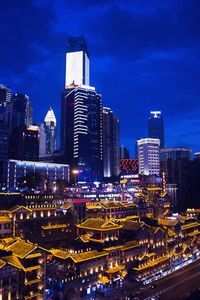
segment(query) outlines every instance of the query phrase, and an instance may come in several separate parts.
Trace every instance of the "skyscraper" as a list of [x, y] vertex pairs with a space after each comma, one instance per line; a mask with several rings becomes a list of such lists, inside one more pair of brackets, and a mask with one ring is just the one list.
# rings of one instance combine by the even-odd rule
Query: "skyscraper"
[[48, 111], [44, 120], [44, 124], [46, 136], [46, 154], [52, 154], [56, 149], [57, 130], [56, 125], [56, 120], [54, 112], [52, 108], [50, 107]]
[[83, 36], [78, 36], [80, 37], [69, 37], [68, 39], [66, 55], [66, 65], [65, 84], [65, 88], [74, 83], [76, 85], [90, 85], [89, 78], [90, 77], [89, 70], [89, 55], [86, 42]]
[[10, 116], [9, 112], [9, 108], [11, 100], [11, 90], [3, 85], [0, 84], [0, 121], [2, 121], [7, 125], [9, 124], [9, 120]]
[[9, 108], [11, 100], [11, 90], [3, 85], [0, 84], [0, 161], [4, 160], [8, 158], [8, 150], [9, 132], [9, 128], [8, 123], [9, 125], [9, 119], [10, 115], [9, 112]]
[[199, 166], [198, 164], [195, 171], [195, 164], [192, 160], [192, 149], [187, 147], [173, 147], [171, 148], [167, 148], [161, 149], [160, 153], [161, 167], [161, 173], [165, 172], [166, 184], [173, 184], [177, 186], [177, 202], [175, 206], [179, 208], [186, 208], [188, 203], [192, 202], [192, 198], [194, 198], [194, 194], [192, 190], [196, 190], [198, 186], [197, 181], [195, 183], [195, 178], [198, 173], [200, 174], [198, 170]]
[[70, 164], [71, 170], [78, 169], [78, 180], [82, 181], [93, 180], [100, 180], [102, 176], [102, 112], [101, 95], [92, 87], [81, 85], [82, 86], [70, 85], [64, 92], [62, 96], [62, 107], [61, 130], [61, 148], [64, 154], [64, 162]]
[[4, 121], [0, 120], [0, 162], [6, 159], [8, 159], [8, 148], [9, 134], [8, 127]]
[[39, 156], [42, 156], [46, 155], [46, 135], [45, 131], [44, 124], [40, 124], [39, 129]]
[[120, 148], [120, 159], [129, 159], [130, 157], [130, 153], [128, 148], [122, 145]]
[[187, 147], [170, 147], [172, 148], [167, 148], [161, 149], [160, 154], [161, 162], [165, 162], [169, 159], [176, 161], [179, 160], [192, 160], [192, 149]]
[[1, 104], [10, 103], [11, 101], [11, 92], [10, 88], [7, 87], [1, 84], [0, 85], [0, 106]]
[[30, 125], [29, 127], [24, 130], [23, 135], [23, 160], [32, 161], [38, 161], [39, 159], [39, 131], [38, 126], [36, 126]]
[[39, 159], [39, 137], [38, 126], [35, 126], [31, 125], [28, 127], [18, 127], [12, 130], [9, 146], [9, 157], [13, 159], [21, 160], [34, 161], [38, 161]]
[[143, 139], [137, 140], [138, 150], [139, 168], [139, 172], [140, 174], [149, 175], [159, 175], [160, 173], [160, 140], [158, 139], [149, 138], [145, 138]]
[[96, 91], [94, 87], [89, 86], [89, 57], [86, 43], [84, 37], [80, 36], [81, 37], [70, 37], [67, 44], [66, 63], [66, 68], [65, 89], [62, 95], [61, 114], [61, 148], [64, 158], [64, 163], [70, 164], [71, 172], [74, 170], [78, 172], [77, 179], [81, 181], [96, 180], [100, 180], [102, 177], [102, 112], [101, 95]]
[[155, 138], [160, 140], [160, 147], [163, 148], [164, 148], [165, 144], [164, 137], [164, 128], [163, 117], [161, 111], [151, 111], [148, 120], [148, 132], [149, 138]]
[[111, 109], [104, 106], [103, 111], [103, 167], [104, 177], [109, 177], [118, 175], [120, 172], [120, 155], [119, 151], [120, 147], [119, 140], [120, 139], [119, 134], [119, 118], [115, 115], [113, 113]]
[[11, 99], [11, 112], [10, 129], [11, 131], [16, 128], [21, 126], [25, 126], [27, 127], [31, 125], [32, 125], [32, 105], [30, 101], [28, 96], [24, 94], [14, 94]]
[[[32, 125], [32, 106], [28, 96], [23, 94], [14, 94], [11, 99], [10, 108], [10, 116], [9, 129], [10, 133], [9, 140], [9, 156], [10, 158], [19, 159], [24, 159], [24, 157], [27, 147], [32, 150], [30, 144], [30, 148], [28, 147], [27, 142], [29, 140], [29, 135], [27, 131], [27, 128]], [[32, 132], [29, 134], [32, 135]]]

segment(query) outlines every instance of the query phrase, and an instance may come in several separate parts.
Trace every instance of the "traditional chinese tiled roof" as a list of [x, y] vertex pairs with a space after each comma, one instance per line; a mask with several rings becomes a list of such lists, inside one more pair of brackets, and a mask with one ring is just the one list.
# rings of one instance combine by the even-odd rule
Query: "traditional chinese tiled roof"
[[23, 267], [22, 263], [21, 263], [19, 258], [14, 255], [10, 255], [10, 256], [3, 257], [3, 259], [6, 263], [15, 267], [19, 269], [23, 269]]
[[142, 270], [157, 266], [158, 264], [168, 261], [170, 257], [166, 255], [150, 261], [145, 265], [144, 266], [140, 266], [137, 268], [133, 268], [133, 270], [141, 271]]
[[43, 267], [40, 265], [35, 265], [30, 267], [24, 268], [25, 273], [26, 272], [29, 272], [40, 269]]
[[135, 240], [127, 242], [123, 245], [122, 250], [127, 250], [135, 248], [139, 246], [139, 243]]
[[42, 226], [42, 229], [46, 230], [51, 229], [56, 229], [65, 228], [69, 227], [65, 224], [57, 224], [53, 225], [50, 225]]
[[98, 239], [91, 237], [90, 236], [90, 241], [93, 242], [100, 243], [104, 243], [105, 241], [105, 239]]
[[24, 300], [25, 299], [26, 300], [35, 298], [38, 299], [42, 299], [44, 295], [42, 293], [36, 292], [35, 293], [25, 296]]
[[146, 226], [144, 222], [131, 221], [129, 220], [123, 225], [123, 229], [125, 230], [129, 230], [136, 231], [138, 230], [145, 225]]
[[20, 205], [17, 205], [15, 206], [9, 209], [11, 210], [8, 210], [12, 213], [17, 211], [20, 210], [27, 210], [25, 211], [30, 212], [32, 211], [28, 208], [24, 206]]
[[54, 256], [62, 259], [66, 259], [69, 258], [70, 254], [69, 252], [58, 249], [51, 249], [50, 251]]
[[119, 250], [123, 248], [123, 246], [121, 245], [117, 245], [115, 246], [104, 248], [105, 251], [110, 251]]
[[169, 214], [170, 210], [168, 209], [166, 209], [163, 214], [165, 216], [167, 216]]
[[159, 187], [147, 187], [146, 190], [149, 191], [160, 191], [163, 190]]
[[131, 202], [121, 202], [124, 207], [136, 207], [137, 205], [135, 203]]
[[132, 207], [136, 207], [136, 204], [132, 202], [122, 201], [102, 201], [98, 203], [98, 207], [99, 206], [105, 209], [114, 209], [123, 208]]
[[89, 219], [88, 219], [84, 222], [76, 226], [79, 228], [87, 229], [91, 230], [104, 231], [113, 230], [122, 228], [123, 227], [115, 223], [111, 220], [108, 220], [96, 218], [91, 218]]
[[0, 249], [4, 249], [5, 247], [6, 246], [10, 244], [14, 241], [16, 240], [13, 238], [9, 238], [11, 237], [7, 238], [0, 239]]
[[0, 223], [8, 223], [13, 221], [9, 218], [10, 217], [5, 216], [0, 216]]
[[125, 269], [125, 266], [118, 265], [120, 266], [116, 266], [111, 268], [107, 270], [106, 269], [106, 273], [111, 274], [113, 274], [117, 272], [121, 271]]
[[76, 263], [78, 263], [89, 260], [96, 259], [94, 258], [104, 257], [108, 255], [108, 252], [106, 251], [102, 251], [100, 252], [96, 250], [91, 251], [83, 252], [76, 254], [71, 254], [70, 256], [72, 260]]
[[189, 233], [188, 232], [188, 236], [190, 236], [191, 237], [200, 235], [200, 231], [198, 230], [194, 230], [193, 232]]
[[171, 236], [175, 236], [175, 232], [173, 230], [169, 229], [168, 228], [167, 233], [171, 238]]
[[123, 204], [121, 202], [117, 201], [104, 201], [103, 203], [103, 201], [99, 203], [100, 206], [105, 209], [110, 209], [123, 208]]
[[29, 259], [41, 257], [42, 255], [42, 254], [38, 252], [38, 253], [29, 254], [29, 255], [25, 257], [25, 259]]
[[68, 203], [64, 203], [61, 208], [62, 209], [68, 210], [69, 209], [73, 206], [72, 205]]
[[200, 226], [200, 223], [196, 222], [192, 222], [192, 223], [185, 224], [181, 226], [181, 229], [184, 230], [191, 228]]
[[0, 259], [0, 269], [6, 265], [6, 262]]
[[161, 227], [159, 227], [149, 226], [148, 229], [150, 232], [154, 234], [160, 231], [165, 232]]
[[24, 271], [26, 272], [30, 272], [31, 271], [36, 270], [42, 267], [41, 265], [34, 265], [30, 267], [26, 267], [23, 263], [23, 259], [31, 259], [37, 257], [37, 258], [43, 255], [39, 252], [34, 252], [36, 253], [32, 252], [39, 247], [31, 243], [24, 241], [19, 238], [5, 238], [0, 240], [1, 244], [0, 249], [4, 250], [6, 254], [3, 255], [0, 260], [4, 261], [7, 264]]
[[160, 257], [148, 262], [149, 267], [150, 266], [154, 266], [167, 260], [169, 260], [169, 256], [167, 255]]
[[154, 252], [149, 253], [147, 255], [148, 257], [152, 257], [156, 256], [156, 253]]
[[101, 283], [105, 284], [110, 282], [110, 281], [107, 276], [103, 276], [99, 279], [98, 283]]
[[30, 209], [33, 211], [45, 211], [56, 210], [58, 209], [54, 206], [52, 207], [34, 207]]
[[87, 243], [90, 241], [90, 235], [88, 234], [83, 234], [85, 235], [81, 235], [76, 239], [80, 239], [82, 242]]
[[25, 281], [25, 285], [30, 285], [41, 282], [41, 279], [37, 279], [39, 278], [36, 279]]
[[159, 219], [159, 225], [172, 227], [176, 226], [179, 222], [178, 220], [170, 219]]
[[114, 222], [118, 224], [122, 224], [121, 225], [125, 223], [130, 220], [130, 221], [133, 220], [139, 220], [139, 217], [136, 215], [130, 215], [132, 216], [128, 216], [123, 218], [117, 218], [113, 219]]
[[31, 243], [18, 239], [11, 244], [5, 247], [7, 248], [4, 250], [11, 251], [12, 251], [14, 255], [20, 258], [24, 258], [25, 257], [37, 248], [37, 246], [36, 246]]
[[88, 210], [92, 209], [90, 210], [95, 209], [101, 209], [102, 208], [100, 204], [98, 203], [88, 203], [86, 206]]

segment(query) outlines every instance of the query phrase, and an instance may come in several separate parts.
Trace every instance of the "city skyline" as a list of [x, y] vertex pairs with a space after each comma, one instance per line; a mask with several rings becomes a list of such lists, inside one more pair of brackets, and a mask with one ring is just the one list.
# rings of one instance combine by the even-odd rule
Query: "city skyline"
[[[199, 45], [198, 38], [198, 15], [199, 9], [197, 1], [184, 2], [176, 1], [166, 3], [159, 1], [150, 5], [145, 1], [140, 4], [136, 3], [131, 5], [126, 2], [121, 4], [117, 1], [108, 1], [100, 5], [98, 1], [87, 2], [91, 9], [80, 11], [85, 8], [86, 3], [81, 1], [67, 6], [61, 0], [53, 4], [50, 0], [47, 11], [47, 2], [41, 1], [36, 3], [31, 1], [20, 7], [16, 8], [17, 1], [13, 1], [13, 5], [8, 9], [12, 16], [12, 22], [4, 14], [7, 8], [6, 4], [2, 4], [1, 15], [4, 24], [9, 25], [2, 29], [2, 36], [3, 42], [0, 49], [3, 54], [0, 75], [0, 82], [11, 88], [13, 92], [27, 93], [33, 103], [34, 119], [39, 124], [50, 104], [54, 108], [59, 125], [60, 105], [60, 93], [64, 86], [65, 53], [68, 36], [84, 34], [90, 50], [91, 72], [91, 85], [96, 87], [103, 95], [103, 105], [109, 106], [120, 116], [121, 124], [121, 143], [129, 147], [132, 153], [137, 136], [147, 137], [147, 117], [150, 110], [162, 110], [165, 122], [166, 138], [166, 146], [191, 146], [195, 152], [199, 150], [200, 146], [197, 141], [199, 134], [200, 122], [198, 118], [198, 98], [200, 94], [198, 85], [199, 63], [198, 51]], [[15, 58], [10, 51], [10, 45], [5, 36], [12, 33], [15, 28], [15, 35], [11, 44], [15, 44]], [[24, 22], [30, 22], [31, 32], [24, 30]], [[100, 16], [103, 26], [99, 25], [93, 16]], [[127, 99], [127, 105], [122, 105], [122, 97]], [[37, 20], [37, 26], [34, 17], [30, 16], [34, 10]], [[18, 18], [17, 27], [14, 27], [16, 17]], [[36, 111], [38, 103], [40, 103], [40, 111]], [[115, 27], [120, 29], [119, 33], [115, 31]], [[21, 13], [25, 18], [19, 18]], [[27, 47], [23, 47], [25, 41]], [[125, 76], [129, 73], [133, 76]], [[66, 18], [70, 13], [71, 17]], [[132, 34], [127, 36], [127, 32]], [[141, 126], [137, 126], [139, 121]]]
[[1, 0], [0, 27], [1, 32], [0, 49], [1, 55], [0, 78], [0, 300], [28, 299], [33, 300], [86, 300], [97, 299], [128, 300], [135, 299], [142, 300], [159, 299], [184, 300], [200, 299], [199, 267], [200, 263], [200, 207], [199, 203], [200, 185], [200, 120], [199, 115], [200, 41], [200, 6], [198, 0], [123, 0], [79, 0], [72, 2], [65, 0]]

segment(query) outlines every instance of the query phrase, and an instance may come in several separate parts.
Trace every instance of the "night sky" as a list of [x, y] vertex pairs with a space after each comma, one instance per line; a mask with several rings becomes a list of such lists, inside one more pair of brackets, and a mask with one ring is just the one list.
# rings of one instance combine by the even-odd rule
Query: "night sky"
[[35, 123], [42, 122], [50, 105], [54, 109], [59, 127], [60, 123], [60, 94], [64, 86], [65, 58], [65, 49], [68, 36], [77, 36], [83, 34], [87, 41], [90, 54], [91, 72], [91, 83], [103, 96], [103, 105], [112, 108], [114, 112], [120, 116], [121, 124], [121, 143], [129, 147], [133, 155], [136, 137], [147, 137], [147, 119], [149, 110], [163, 110], [165, 124], [166, 146], [191, 146], [194, 151], [200, 151], [200, 0], [115, 0], [81, 0], [77, 1], [59, 0], [0, 0], [0, 83], [10, 87], [13, 92], [21, 92], [29, 95], [33, 105]]

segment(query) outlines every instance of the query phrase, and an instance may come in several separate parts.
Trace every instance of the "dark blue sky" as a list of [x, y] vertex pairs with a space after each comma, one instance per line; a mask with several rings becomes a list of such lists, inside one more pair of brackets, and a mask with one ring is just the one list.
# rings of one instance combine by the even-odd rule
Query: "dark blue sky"
[[1, 0], [0, 15], [0, 83], [7, 85], [15, 92], [22, 92], [28, 94], [33, 104], [35, 122], [42, 122], [49, 106], [52, 106], [59, 123], [60, 107], [60, 93], [64, 86], [65, 56], [65, 49], [67, 37], [83, 34], [87, 41], [90, 54], [91, 70], [91, 83], [103, 96], [103, 105], [111, 107], [115, 113], [119, 115], [121, 120], [121, 142], [131, 148], [132, 154], [136, 137], [147, 137], [147, 117], [150, 110], [163, 110], [165, 122], [166, 146], [181, 145], [191, 146], [195, 152], [200, 150], [200, 0], [194, 0], [81, 0], [77, 1], [59, 0]]

